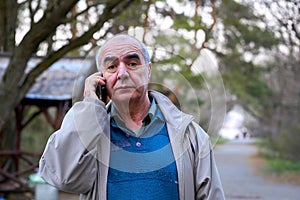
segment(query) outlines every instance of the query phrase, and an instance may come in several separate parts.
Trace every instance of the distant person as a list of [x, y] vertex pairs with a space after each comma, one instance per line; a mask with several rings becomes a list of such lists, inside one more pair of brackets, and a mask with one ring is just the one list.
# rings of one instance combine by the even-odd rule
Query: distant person
[[243, 138], [245, 138], [249, 137], [248, 133], [248, 129], [246, 127], [242, 127], [241, 131], [242, 131]]
[[[164, 95], [155, 91], [148, 91], [152, 66], [148, 52], [143, 43], [133, 37], [121, 34], [109, 39], [99, 50], [96, 59], [99, 71], [88, 77], [85, 82], [83, 101], [74, 104], [64, 118], [61, 128], [50, 137], [40, 161], [39, 173], [45, 181], [64, 191], [80, 194], [80, 200], [179, 200], [206, 199], [217, 200], [225, 199], [220, 179], [208, 135], [203, 130], [194, 120], [192, 116], [182, 112]], [[102, 102], [96, 93], [98, 86], [107, 87], [102, 89], [108, 96], [110, 100], [106, 106], [102, 95]]]

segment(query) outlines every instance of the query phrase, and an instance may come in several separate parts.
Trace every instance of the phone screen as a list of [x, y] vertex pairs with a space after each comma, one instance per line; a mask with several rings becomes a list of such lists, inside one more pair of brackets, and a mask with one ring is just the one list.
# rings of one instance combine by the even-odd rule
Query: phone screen
[[105, 85], [101, 85], [100, 88], [101, 99], [105, 104], [107, 100], [107, 90]]
[[107, 101], [107, 93], [106, 86], [104, 85], [98, 85], [96, 88], [96, 94], [100, 100], [102, 100], [105, 104]]

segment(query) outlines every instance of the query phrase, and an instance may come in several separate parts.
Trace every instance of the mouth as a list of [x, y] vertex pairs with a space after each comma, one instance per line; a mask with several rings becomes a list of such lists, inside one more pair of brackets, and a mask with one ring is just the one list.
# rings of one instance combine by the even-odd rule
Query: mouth
[[116, 90], [124, 90], [129, 89], [133, 89], [136, 87], [130, 86], [119, 86], [114, 89]]

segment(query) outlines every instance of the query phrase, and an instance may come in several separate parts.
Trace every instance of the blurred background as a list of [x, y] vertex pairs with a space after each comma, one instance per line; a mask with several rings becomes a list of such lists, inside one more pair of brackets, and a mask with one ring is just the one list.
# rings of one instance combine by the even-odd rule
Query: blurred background
[[38, 166], [38, 161], [49, 135], [59, 128], [64, 115], [73, 103], [82, 99], [82, 86], [85, 77], [96, 70], [93, 58], [97, 48], [113, 35], [126, 32], [137, 37], [145, 43], [151, 55], [153, 69], [151, 89], [157, 89], [164, 93], [181, 109], [194, 115], [196, 119], [212, 138], [213, 145], [228, 141], [255, 138], [255, 144], [259, 150], [260, 155], [270, 163], [269, 168], [278, 172], [291, 173], [298, 176], [300, 169], [300, 155], [298, 150], [300, 142], [300, 51], [300, 0], [260, 0], [256, 1], [246, 0], [139, 0], [135, 1], [123, 0], [2, 0], [0, 7], [0, 195], [9, 199], [10, 194], [21, 193], [26, 195], [19, 199], [31, 198], [35, 188], [30, 185], [29, 175], [35, 173]]

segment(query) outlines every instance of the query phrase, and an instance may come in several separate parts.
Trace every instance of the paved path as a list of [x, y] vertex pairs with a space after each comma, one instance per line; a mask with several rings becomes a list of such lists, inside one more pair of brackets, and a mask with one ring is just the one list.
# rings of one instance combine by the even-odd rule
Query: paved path
[[236, 141], [232, 141], [225, 144], [220, 145], [214, 148], [215, 155], [223, 185], [225, 194], [227, 200], [251, 200], [255, 199], [262, 200], [300, 200], [300, 185], [296, 185], [281, 183], [276, 183], [266, 180], [258, 175], [254, 175], [255, 165], [250, 163], [251, 159], [248, 159], [257, 153], [257, 151], [254, 145], [252, 140], [240, 140]]

